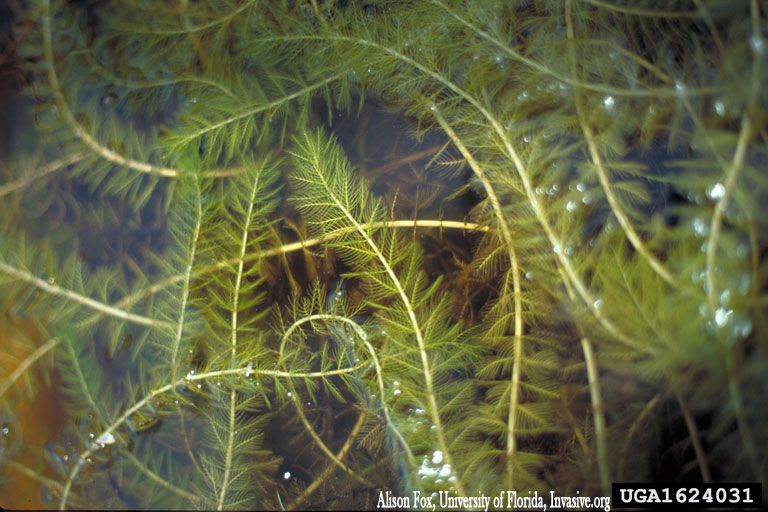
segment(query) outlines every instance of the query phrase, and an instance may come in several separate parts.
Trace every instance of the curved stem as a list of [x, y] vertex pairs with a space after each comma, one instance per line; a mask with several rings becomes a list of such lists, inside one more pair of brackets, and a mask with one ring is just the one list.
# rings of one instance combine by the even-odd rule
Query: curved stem
[[[314, 321], [333, 322], [341, 322], [350, 326], [356, 334], [358, 341], [362, 343], [371, 356], [375, 368], [378, 387], [382, 402], [382, 410], [388, 427], [393, 432], [408, 458], [409, 462], [414, 465], [414, 458], [412, 452], [402, 435], [395, 427], [388, 408], [384, 402], [385, 390], [383, 379], [383, 372], [376, 350], [367, 339], [367, 334], [359, 324], [348, 318], [340, 315], [323, 313], [307, 316], [295, 321], [285, 332], [282, 337], [279, 352], [279, 360], [282, 361], [287, 341], [295, 330], [305, 323]], [[298, 402], [295, 402], [302, 418], [313, 436], [326, 454], [334, 461], [334, 456], [321, 440], [317, 437], [312, 426], [308, 425]], [[295, 401], [296, 394], [294, 389], [293, 397]], [[340, 464], [341, 469], [345, 467]]]
[[50, 294], [61, 296], [100, 312], [101, 314], [105, 314], [150, 327], [163, 327], [173, 329], [173, 325], [167, 322], [158, 320], [128, 312], [116, 307], [105, 304], [70, 290], [66, 289], [34, 276], [28, 272], [0, 262], [0, 271], [15, 277], [20, 280], [28, 283]]
[[[42, 20], [43, 52], [47, 67], [48, 78], [55, 98], [56, 104], [76, 137], [80, 138], [92, 151], [106, 160], [139, 172], [157, 175], [163, 177], [174, 178], [180, 176], [182, 172], [177, 169], [154, 165], [126, 157], [102, 145], [83, 128], [73, 115], [67, 103], [60, 85], [55, 66], [51, 30], [51, 11], [50, 0], [44, 0]], [[238, 168], [212, 171], [207, 171], [204, 175], [210, 177], [225, 177], [240, 174], [244, 171]]]
[[23, 177], [0, 186], [0, 198], [14, 191], [24, 187], [33, 181], [54, 172], [69, 166], [82, 160], [88, 155], [84, 152], [77, 152], [50, 162], [46, 164], [30, 176]]
[[514, 488], [514, 462], [517, 449], [516, 426], [520, 385], [521, 381], [523, 321], [522, 295], [518, 260], [515, 250], [511, 230], [502, 210], [501, 203], [492, 185], [482, 168], [468, 149], [439, 111], [434, 104], [431, 104], [433, 114], [444, 131], [466, 160], [476, 177], [482, 184], [491, 203], [505, 246], [510, 263], [513, 283], [514, 319], [514, 361], [512, 371], [512, 383], [510, 393], [510, 405], [507, 420], [506, 459], [507, 463], [506, 474], [506, 486], [509, 490]]
[[[676, 280], [666, 268], [646, 247], [635, 230], [613, 191], [606, 169], [596, 143], [594, 134], [591, 127], [585, 117], [584, 108], [578, 86], [575, 86], [575, 103], [580, 126], [586, 140], [591, 158], [595, 165], [599, 180], [611, 209], [619, 222], [626, 236], [632, 245], [659, 276], [672, 286], [676, 286]], [[573, 46], [574, 34], [573, 25], [571, 17], [571, 0], [566, 0], [565, 15], [569, 45], [568, 50], [571, 68], [575, 81], [576, 77], [576, 59]]]

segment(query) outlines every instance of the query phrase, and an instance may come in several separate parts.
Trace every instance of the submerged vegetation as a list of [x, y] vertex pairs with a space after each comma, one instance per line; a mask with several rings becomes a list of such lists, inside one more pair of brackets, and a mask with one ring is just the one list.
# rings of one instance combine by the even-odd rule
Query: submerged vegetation
[[[5, 151], [0, 176], [0, 285], [8, 350], [0, 375], [0, 485], [22, 475], [43, 485], [44, 506], [66, 508], [374, 508], [380, 491], [494, 495], [503, 490], [608, 495], [611, 481], [766, 481], [768, 359], [766, 221], [768, 143], [766, 5], [758, 0], [601, 1], [597, 0], [427, 1], [33, 1], [14, 28], [17, 58], [25, 64], [29, 113], [19, 119], [14, 152]], [[45, 390], [61, 403], [61, 420], [48, 439], [32, 443], [18, 426], [22, 405]]]

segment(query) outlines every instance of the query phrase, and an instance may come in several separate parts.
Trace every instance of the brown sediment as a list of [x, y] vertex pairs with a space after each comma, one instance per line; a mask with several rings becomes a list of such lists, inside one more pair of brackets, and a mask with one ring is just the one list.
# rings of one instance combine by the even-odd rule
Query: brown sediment
[[[11, 509], [43, 509], [51, 505], [41, 502], [40, 481], [30, 475], [52, 476], [43, 462], [43, 451], [46, 444], [61, 429], [64, 416], [57, 391], [55, 378], [43, 375], [50, 369], [52, 359], [50, 353], [33, 363], [25, 373], [7, 391], [0, 399], [0, 409], [4, 413], [1, 427], [8, 427], [6, 446], [15, 451], [0, 458], [0, 507]], [[0, 383], [4, 383], [26, 358], [47, 341], [44, 335], [33, 320], [13, 318], [12, 313], [5, 311], [5, 321], [0, 322]], [[14, 466], [2, 464], [2, 459], [13, 458]]]

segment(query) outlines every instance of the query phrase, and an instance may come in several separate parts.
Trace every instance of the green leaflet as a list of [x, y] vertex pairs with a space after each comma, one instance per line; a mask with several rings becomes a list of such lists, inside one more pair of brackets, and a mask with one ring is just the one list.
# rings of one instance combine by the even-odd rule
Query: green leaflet
[[36, 143], [5, 151], [0, 172], [0, 295], [7, 320], [0, 335], [8, 356], [0, 367], [1, 421], [13, 436], [16, 414], [42, 390], [62, 404], [62, 423], [45, 439], [0, 438], [0, 490], [18, 474], [49, 489], [48, 508], [374, 508], [381, 491], [493, 495], [508, 490], [606, 495], [611, 481], [665, 478], [765, 482], [765, 425], [766, 314], [766, 99], [768, 13], [760, 2], [680, 1], [660, 9], [656, 1], [540, 0], [528, 2], [273, 2], [242, 0], [195, 2], [110, 1], [84, 7], [63, 1], [37, 0], [15, 20], [15, 55], [28, 79], [29, 110], [13, 129]]

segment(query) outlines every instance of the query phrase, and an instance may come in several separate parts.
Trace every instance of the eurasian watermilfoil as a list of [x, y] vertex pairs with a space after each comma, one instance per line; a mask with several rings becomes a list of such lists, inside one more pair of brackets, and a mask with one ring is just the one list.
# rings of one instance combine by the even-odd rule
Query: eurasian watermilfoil
[[[655, 2], [585, 0], [352, 2], [227, 0], [152, 2], [142, 0], [85, 2], [34, 0], [15, 27], [16, 52], [25, 64], [32, 130], [0, 171], [0, 291], [9, 321], [33, 317], [40, 340], [9, 331], [22, 348], [0, 378], [5, 433], [0, 444], [3, 483], [20, 474], [44, 484], [49, 506], [97, 508], [375, 508], [381, 492], [491, 496], [509, 490], [607, 495], [612, 481], [661, 479], [765, 481], [766, 295], [766, 99], [766, 5], [756, 0]], [[11, 421], [20, 404], [51, 380], [64, 411], [60, 433], [31, 447]]]

